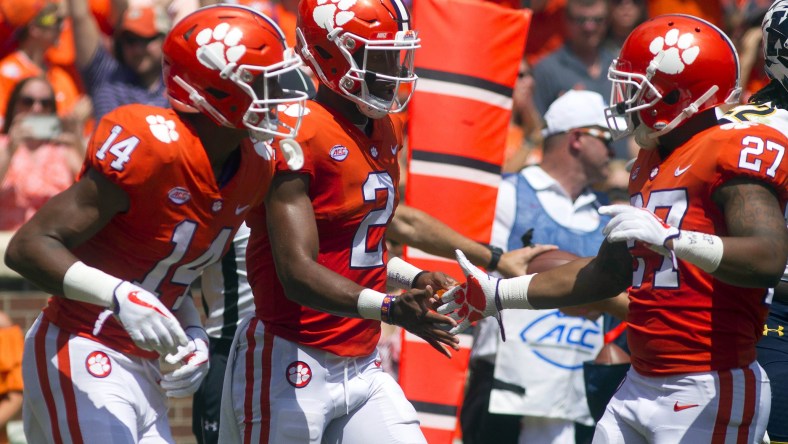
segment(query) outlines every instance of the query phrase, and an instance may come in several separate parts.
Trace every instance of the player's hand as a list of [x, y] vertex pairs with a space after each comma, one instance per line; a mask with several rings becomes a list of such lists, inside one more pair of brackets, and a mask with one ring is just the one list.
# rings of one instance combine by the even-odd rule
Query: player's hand
[[639, 241], [644, 243], [654, 250], [664, 255], [670, 255], [666, 243], [671, 239], [678, 237], [680, 233], [678, 228], [669, 225], [649, 210], [628, 205], [610, 205], [599, 208], [599, 214], [614, 216], [602, 231], [610, 242], [631, 241]]
[[186, 330], [189, 341], [188, 345], [179, 347], [177, 353], [165, 356], [165, 360], [171, 364], [181, 363], [180, 367], [173, 371], [164, 375], [161, 382], [161, 387], [165, 390], [168, 397], [188, 397], [198, 390], [209, 369], [208, 336], [202, 328], [192, 327]]
[[177, 352], [178, 347], [187, 345], [188, 341], [187, 336], [174, 316], [159, 300], [156, 296], [140, 287], [124, 280], [115, 290], [113, 308], [114, 313], [137, 346], [147, 350], [152, 350], [164, 355]]
[[430, 307], [434, 301], [433, 288], [429, 286], [425, 289], [412, 289], [398, 296], [396, 300], [392, 305], [392, 319], [393, 323], [404, 328], [423, 339], [434, 348], [449, 358], [452, 356], [443, 344], [450, 347], [459, 351], [459, 340], [454, 334], [447, 331], [449, 327], [456, 327], [455, 321], [448, 317], [432, 311]]
[[538, 255], [544, 252], [558, 249], [557, 245], [542, 245], [537, 245], [524, 247], [506, 252], [502, 254], [495, 271], [499, 273], [506, 278], [517, 277], [527, 274], [527, 267], [531, 260]]
[[458, 284], [456, 280], [450, 276], [440, 271], [434, 271], [421, 274], [414, 286], [414, 288], [425, 289], [428, 285], [437, 291], [442, 290], [446, 290]]
[[[438, 313], [447, 315], [459, 324], [449, 332], [453, 334], [459, 333], [470, 327], [472, 323], [489, 316], [495, 316], [499, 317], [501, 308], [497, 306], [498, 296], [498, 283], [500, 279], [488, 275], [470, 262], [460, 250], [456, 250], [457, 260], [466, 277], [466, 282], [449, 290], [441, 296], [442, 305], [437, 309]], [[502, 337], [506, 338], [502, 326], [501, 326]]]

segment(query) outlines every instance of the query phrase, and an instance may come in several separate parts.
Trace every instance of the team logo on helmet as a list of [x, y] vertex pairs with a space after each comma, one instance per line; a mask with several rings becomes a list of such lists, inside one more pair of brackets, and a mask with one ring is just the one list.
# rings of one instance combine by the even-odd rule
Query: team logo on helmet
[[152, 133], [156, 139], [164, 143], [169, 143], [177, 141], [179, 139], [179, 135], [175, 128], [175, 122], [171, 120], [167, 120], [164, 116], [158, 115], [147, 115], [146, 120]]
[[295, 361], [288, 366], [286, 370], [286, 377], [289, 384], [296, 388], [303, 388], [307, 386], [311, 380], [312, 372], [308, 364], [302, 361]]
[[246, 52], [246, 46], [240, 43], [243, 37], [243, 32], [237, 28], [232, 28], [228, 23], [220, 23], [214, 29], [206, 28], [198, 33], [195, 40], [199, 46], [197, 50], [197, 58], [201, 64], [210, 69], [222, 71], [228, 64], [237, 62]]
[[348, 10], [356, 4], [357, 0], [318, 0], [313, 12], [313, 18], [318, 25], [324, 29], [330, 30], [344, 25], [355, 17], [355, 12]]
[[699, 46], [693, 46], [694, 41], [694, 37], [691, 33], [687, 33], [680, 35], [679, 29], [672, 29], [663, 37], [657, 37], [650, 43], [649, 48], [650, 52], [656, 56], [664, 52], [664, 56], [657, 69], [667, 74], [678, 74], [682, 72], [686, 65], [691, 65], [696, 59], [700, 52]]
[[99, 378], [103, 378], [107, 376], [111, 373], [112, 366], [109, 357], [104, 353], [100, 351], [94, 351], [88, 355], [85, 363], [87, 371], [93, 376]]

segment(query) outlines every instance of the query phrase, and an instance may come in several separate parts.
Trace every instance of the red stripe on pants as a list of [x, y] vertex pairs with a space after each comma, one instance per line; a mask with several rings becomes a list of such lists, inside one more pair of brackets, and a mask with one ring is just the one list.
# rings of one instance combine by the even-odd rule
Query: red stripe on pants
[[36, 367], [39, 383], [50, 419], [53, 439], [55, 444], [62, 444], [63, 440], [60, 434], [58, 415], [48, 376], [47, 368], [46, 349], [46, 334], [49, 327], [49, 321], [44, 317], [42, 317], [34, 341], [34, 354], [36, 363]]
[[733, 388], [731, 370], [718, 371], [719, 381], [719, 400], [717, 417], [712, 437], [712, 444], [724, 444], [728, 425], [730, 422], [732, 407], [732, 396]]
[[247, 342], [247, 347], [245, 373], [246, 377], [244, 407], [244, 444], [251, 444], [252, 423], [251, 419], [253, 416], [253, 406], [252, 399], [254, 384], [254, 354], [256, 342], [255, 339], [255, 330], [258, 320], [253, 318], [248, 327], [246, 332]]
[[755, 375], [752, 369], [748, 367], [743, 369], [744, 377], [744, 386], [745, 390], [744, 397], [744, 403], [741, 423], [738, 430], [737, 443], [745, 444], [747, 443], [751, 425], [755, 414], [757, 388]]
[[260, 404], [261, 414], [263, 412], [267, 413], [261, 419], [261, 442], [268, 442], [270, 431], [270, 424], [271, 420], [270, 409], [270, 386], [271, 380], [272, 362], [274, 335], [265, 330], [264, 335], [263, 353], [261, 359], [262, 370], [261, 377]]
[[71, 371], [70, 355], [68, 346], [70, 334], [60, 329], [57, 339], [57, 355], [60, 383], [66, 409], [66, 416], [70, 435], [74, 444], [83, 444], [83, 441], [80, 428], [76, 400], [72, 378]]

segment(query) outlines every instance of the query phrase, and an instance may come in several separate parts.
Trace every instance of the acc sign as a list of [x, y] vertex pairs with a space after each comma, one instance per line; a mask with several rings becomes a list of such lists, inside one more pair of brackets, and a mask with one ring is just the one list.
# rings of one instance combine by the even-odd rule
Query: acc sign
[[534, 354], [548, 363], [561, 368], [573, 370], [582, 368], [582, 361], [593, 358], [593, 353], [601, 334], [600, 328], [596, 323], [582, 318], [565, 315], [556, 309], [533, 320], [520, 331], [519, 338], [530, 346]]

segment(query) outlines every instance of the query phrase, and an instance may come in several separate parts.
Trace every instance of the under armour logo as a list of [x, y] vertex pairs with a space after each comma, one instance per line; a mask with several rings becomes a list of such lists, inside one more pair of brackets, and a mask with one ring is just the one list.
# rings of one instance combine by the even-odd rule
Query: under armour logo
[[781, 325], [776, 328], [769, 328], [766, 324], [764, 325], [763, 334], [765, 336], [767, 336], [769, 332], [775, 332], [780, 337], [784, 336], [784, 326]]
[[210, 422], [206, 420], [204, 421], [203, 422], [203, 426], [204, 430], [208, 431], [217, 432], [218, 430], [219, 425], [218, 421], [212, 421]]

